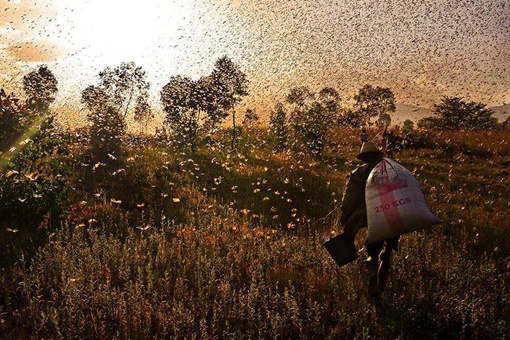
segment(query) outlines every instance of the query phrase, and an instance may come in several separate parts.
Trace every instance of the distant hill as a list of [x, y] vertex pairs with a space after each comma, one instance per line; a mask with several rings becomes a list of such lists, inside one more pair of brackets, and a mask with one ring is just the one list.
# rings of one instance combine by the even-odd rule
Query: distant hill
[[[392, 124], [401, 124], [407, 119], [412, 120], [415, 124], [421, 119], [426, 117], [433, 116], [433, 112], [432, 108], [425, 108], [411, 105], [407, 104], [396, 104], [396, 110], [391, 116], [392, 120]], [[494, 117], [498, 118], [499, 122], [505, 121], [509, 115], [510, 117], [510, 104], [506, 104], [501, 106], [491, 107], [490, 109], [494, 111]]]
[[501, 122], [507, 119], [507, 118], [510, 114], [510, 104], [505, 104], [505, 105], [489, 108], [495, 112], [494, 117], [498, 118], [500, 122]]
[[391, 114], [392, 124], [396, 125], [397, 124], [401, 124], [408, 119], [412, 120], [415, 124], [421, 119], [432, 115], [432, 110], [430, 109], [415, 106], [407, 104], [396, 104], [396, 111]]

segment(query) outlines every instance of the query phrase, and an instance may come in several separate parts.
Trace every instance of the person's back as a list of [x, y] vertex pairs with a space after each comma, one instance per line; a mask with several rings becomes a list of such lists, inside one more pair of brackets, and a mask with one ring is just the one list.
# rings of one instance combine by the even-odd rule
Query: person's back
[[[383, 154], [372, 142], [366, 142], [362, 146], [357, 158], [366, 163], [350, 173], [343, 196], [341, 210], [341, 222], [344, 227], [344, 233], [353, 241], [359, 229], [367, 226], [367, 215], [365, 199], [365, 189], [367, 180], [372, 170], [383, 158]], [[370, 277], [368, 291], [370, 297], [376, 301], [380, 300], [380, 293], [384, 290], [389, 275], [391, 255], [392, 251], [397, 249], [399, 236], [391, 239], [378, 242], [371, 244], [366, 247], [368, 258], [365, 262], [370, 273]]]
[[341, 209], [341, 215], [340, 222], [344, 225], [346, 234], [353, 237], [356, 235], [358, 226], [366, 226], [366, 215], [365, 192], [366, 183], [371, 170], [379, 163], [380, 159], [377, 159], [369, 163], [362, 165], [350, 173], [349, 178], [344, 191], [343, 199]]

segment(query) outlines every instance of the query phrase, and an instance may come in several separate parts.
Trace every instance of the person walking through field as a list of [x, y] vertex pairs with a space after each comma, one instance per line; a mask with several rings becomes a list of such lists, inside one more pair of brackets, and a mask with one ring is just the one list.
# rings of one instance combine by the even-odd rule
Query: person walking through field
[[[341, 207], [341, 222], [344, 227], [345, 236], [354, 242], [355, 237], [360, 228], [367, 227], [367, 213], [365, 199], [365, 189], [367, 180], [371, 171], [383, 158], [383, 153], [373, 142], [366, 142], [362, 144], [360, 152], [357, 156], [364, 164], [350, 173], [343, 197]], [[375, 301], [380, 301], [382, 293], [386, 285], [390, 271], [392, 251], [397, 251], [399, 236], [371, 244], [366, 246], [368, 257], [365, 263], [368, 269], [369, 273], [368, 293], [370, 298]]]
[[364, 144], [362, 143], [368, 142], [369, 138], [369, 137], [365, 128], [363, 127], [361, 132], [360, 135], [360, 147]]

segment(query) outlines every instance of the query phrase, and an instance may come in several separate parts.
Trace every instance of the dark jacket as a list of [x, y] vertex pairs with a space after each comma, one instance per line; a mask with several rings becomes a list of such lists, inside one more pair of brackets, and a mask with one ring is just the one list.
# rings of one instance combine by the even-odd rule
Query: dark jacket
[[348, 179], [344, 193], [341, 208], [341, 216], [340, 220], [344, 228], [344, 232], [350, 237], [354, 238], [359, 229], [367, 226], [367, 217], [365, 197], [365, 188], [368, 177], [373, 168], [381, 161], [377, 159], [377, 161], [361, 166], [356, 169], [349, 174]]

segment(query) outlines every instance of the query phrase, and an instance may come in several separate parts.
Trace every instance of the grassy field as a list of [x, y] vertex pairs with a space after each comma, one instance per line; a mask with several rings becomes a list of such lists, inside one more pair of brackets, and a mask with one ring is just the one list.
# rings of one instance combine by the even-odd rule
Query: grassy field
[[360, 260], [339, 269], [321, 244], [330, 236], [342, 231], [338, 209], [347, 174], [357, 166], [358, 130], [338, 129], [331, 133], [322, 158], [313, 160], [297, 147], [285, 153], [273, 151], [272, 139], [264, 129], [249, 129], [240, 134], [236, 153], [229, 152], [228, 132], [199, 147], [195, 155], [186, 154], [164, 139], [132, 138], [125, 148], [126, 154], [115, 169], [98, 168], [87, 162], [87, 152], [79, 138], [66, 138], [70, 151], [60, 159], [68, 167], [67, 194], [58, 218], [46, 219], [35, 229], [25, 228], [22, 219], [2, 217], [1, 244], [3, 253], [1, 277], [0, 336], [4, 338], [189, 338], [212, 339], [237, 338], [508, 338], [510, 305], [510, 187], [508, 182], [510, 159], [509, 131], [481, 132], [443, 132], [424, 135], [422, 145], [397, 152], [393, 158], [415, 173], [431, 210], [443, 221], [443, 225], [403, 236], [381, 309], [370, 302], [366, 295], [368, 276], [364, 267], [363, 232], [357, 238]]

